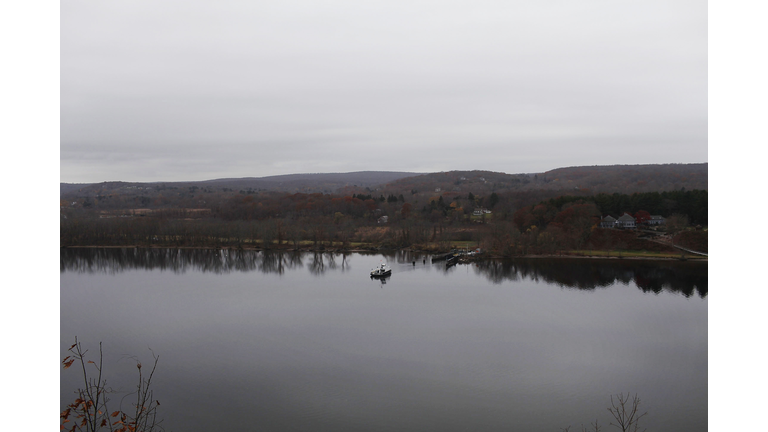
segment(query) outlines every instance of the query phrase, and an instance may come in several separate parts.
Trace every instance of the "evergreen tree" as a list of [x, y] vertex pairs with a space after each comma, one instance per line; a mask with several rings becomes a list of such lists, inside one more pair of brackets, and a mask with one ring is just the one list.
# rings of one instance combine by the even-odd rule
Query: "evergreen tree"
[[498, 203], [499, 199], [498, 195], [495, 192], [491, 194], [489, 200], [489, 207], [492, 208]]

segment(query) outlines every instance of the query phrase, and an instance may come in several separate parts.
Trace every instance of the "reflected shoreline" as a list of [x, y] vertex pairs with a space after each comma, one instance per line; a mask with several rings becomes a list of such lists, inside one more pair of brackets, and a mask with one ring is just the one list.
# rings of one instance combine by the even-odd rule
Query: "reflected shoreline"
[[[125, 245], [117, 246], [97, 246], [62, 246], [59, 250], [118, 249], [166, 249], [232, 251], [274, 253], [321, 253], [326, 254], [330, 253], [339, 254], [384, 255], [388, 256], [400, 253], [407, 253], [422, 256], [444, 255], [448, 250], [439, 252], [435, 251], [414, 250], [409, 248], [401, 249], [350, 249], [335, 247], [307, 248], [280, 248], [264, 249], [256, 247], [244, 247], [240, 248], [228, 247], [189, 246], [175, 246], [171, 247], [150, 245], [144, 246]], [[708, 256], [687, 256], [681, 260], [679, 256], [671, 257], [661, 257], [634, 255], [630, 251], [624, 256], [580, 255], [558, 254], [560, 253], [547, 254], [516, 255], [512, 257], [490, 256], [479, 260], [489, 259], [493, 260], [516, 259], [577, 259], [600, 260], [630, 260], [653, 261], [683, 261], [708, 262]]]
[[[387, 252], [338, 252], [266, 251], [222, 249], [161, 248], [62, 248], [60, 252], [60, 271], [82, 273], [118, 273], [130, 270], [158, 270], [179, 273], [190, 271], [212, 272], [218, 274], [255, 271], [267, 274], [279, 274], [304, 269], [317, 276], [329, 271], [351, 272], [349, 258], [354, 255], [381, 256], [392, 262], [401, 264], [430, 263], [432, 268], [449, 273], [456, 267], [446, 268], [444, 264], [432, 263], [432, 255], [418, 252], [403, 250]], [[620, 283], [625, 285], [633, 282], [644, 292], [657, 294], [664, 291], [705, 298], [708, 290], [708, 263], [704, 261], [641, 260], [590, 258], [573, 259], [569, 257], [537, 257], [502, 260], [489, 259], [459, 266], [469, 265], [475, 273], [495, 284], [501, 284], [507, 281], [531, 280], [570, 289], [593, 290]]]

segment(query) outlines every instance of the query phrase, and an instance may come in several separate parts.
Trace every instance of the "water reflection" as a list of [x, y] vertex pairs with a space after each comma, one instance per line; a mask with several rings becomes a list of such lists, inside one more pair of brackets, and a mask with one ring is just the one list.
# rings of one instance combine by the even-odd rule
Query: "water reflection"
[[392, 275], [388, 275], [388, 276], [379, 277], [375, 277], [371, 276], [370, 280], [378, 286], [383, 287], [383, 285], [386, 285], [391, 276]]
[[563, 258], [565, 259], [525, 259], [510, 261], [487, 261], [474, 264], [476, 273], [484, 276], [494, 283], [501, 283], [506, 280], [515, 281], [522, 279], [541, 281], [563, 287], [587, 290], [610, 286], [617, 283], [628, 284], [633, 281], [644, 292], [660, 293], [664, 290], [681, 293], [688, 298], [696, 293], [702, 298], [706, 297], [708, 289], [708, 266], [706, 262], [649, 261], [631, 260], [596, 260]]
[[[303, 269], [305, 255], [299, 252], [270, 252], [231, 250], [193, 249], [101, 248], [90, 248], [88, 249], [61, 249], [60, 258], [60, 272], [67, 271], [85, 273], [116, 273], [127, 270], [139, 269], [152, 270], [165, 270], [177, 273], [183, 273], [189, 270], [218, 273], [258, 271], [264, 273], [282, 274], [287, 270]], [[326, 270], [321, 258], [316, 255], [312, 263], [312, 270], [320, 273]]]
[[431, 255], [425, 253], [412, 251], [408, 250], [400, 250], [398, 251], [390, 251], [378, 253], [391, 261], [401, 264], [426, 263], [430, 263]]
[[[164, 270], [182, 273], [188, 270], [219, 273], [258, 271], [264, 273], [280, 274], [305, 267], [314, 275], [321, 275], [328, 271], [351, 271], [350, 254], [326, 253], [321, 252], [307, 253], [297, 252], [188, 249], [99, 248], [85, 249], [65, 249], [60, 252], [60, 272], [103, 273], [116, 273], [130, 269]], [[490, 260], [471, 264], [474, 272], [497, 284], [505, 281], [534, 280], [569, 288], [588, 290], [610, 286], [617, 283], [627, 284], [634, 282], [644, 292], [659, 293], [663, 291], [677, 292], [689, 297], [695, 294], [702, 298], [706, 297], [708, 280], [707, 262], [567, 259], [548, 259], [521, 259], [509, 261]], [[412, 264], [414, 269], [427, 267], [448, 272], [454, 271], [456, 267], [446, 267], [444, 262], [433, 264], [429, 255], [408, 251], [399, 251], [391, 253], [382, 254], [388, 261], [400, 264]], [[381, 284], [386, 284], [386, 280], [381, 280]]]

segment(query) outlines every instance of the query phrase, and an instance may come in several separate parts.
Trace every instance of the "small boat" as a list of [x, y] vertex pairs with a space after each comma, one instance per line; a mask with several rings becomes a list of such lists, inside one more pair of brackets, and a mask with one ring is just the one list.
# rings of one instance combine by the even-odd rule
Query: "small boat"
[[386, 264], [382, 263], [378, 268], [373, 269], [370, 273], [371, 277], [386, 277], [391, 275], [391, 269], [387, 268]]

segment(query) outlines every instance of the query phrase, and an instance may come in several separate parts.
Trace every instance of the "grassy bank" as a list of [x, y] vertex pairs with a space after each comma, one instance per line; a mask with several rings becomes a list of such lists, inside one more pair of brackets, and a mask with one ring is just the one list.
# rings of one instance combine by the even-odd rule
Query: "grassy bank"
[[659, 259], [674, 259], [707, 260], [706, 256], [692, 254], [685, 252], [673, 253], [641, 251], [621, 250], [611, 250], [607, 251], [597, 250], [572, 250], [563, 253], [571, 256], [609, 258], [636, 258]]

